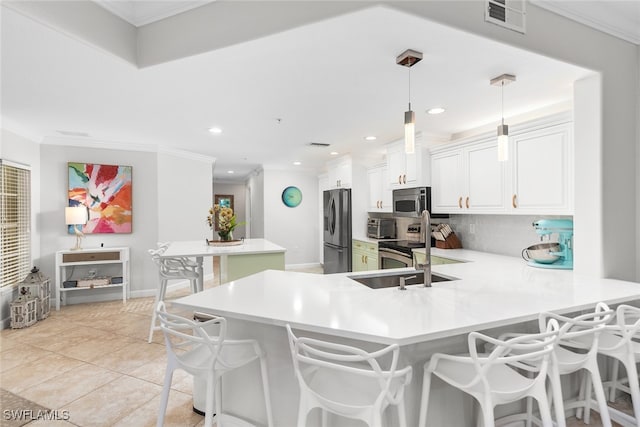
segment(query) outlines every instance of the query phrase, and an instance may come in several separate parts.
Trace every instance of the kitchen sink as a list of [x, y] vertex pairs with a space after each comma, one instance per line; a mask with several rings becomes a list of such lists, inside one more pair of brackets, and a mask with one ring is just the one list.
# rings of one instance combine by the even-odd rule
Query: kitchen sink
[[[424, 274], [422, 271], [408, 272], [405, 271], [401, 273], [380, 273], [369, 275], [359, 275], [347, 276], [350, 278], [372, 289], [378, 289], [392, 287], [399, 287], [400, 283], [400, 278], [405, 278], [405, 285], [414, 285], [424, 283]], [[458, 280], [457, 278], [444, 276], [432, 273], [432, 283], [439, 282]]]

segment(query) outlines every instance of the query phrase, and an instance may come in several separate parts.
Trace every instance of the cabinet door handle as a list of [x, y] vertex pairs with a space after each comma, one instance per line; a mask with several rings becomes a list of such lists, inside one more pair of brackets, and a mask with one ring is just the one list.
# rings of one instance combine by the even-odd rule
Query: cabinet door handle
[[398, 184], [402, 184], [402, 175], [399, 175], [398, 178]]
[[469, 202], [470, 200], [468, 196], [466, 198], [465, 204], [467, 209], [468, 209], [470, 204]]
[[403, 177], [403, 184], [406, 184], [406, 174], [404, 174]]
[[366, 255], [364, 256], [365, 260], [365, 264], [368, 264], [368, 256]]
[[512, 204], [513, 208], [517, 208], [518, 207], [517, 204], [517, 195], [515, 194], [513, 194], [512, 199]]
[[361, 255], [361, 261], [364, 265], [365, 260], [364, 262], [364, 255]]
[[459, 199], [458, 204], [460, 209], [462, 209], [462, 197], [459, 197]]

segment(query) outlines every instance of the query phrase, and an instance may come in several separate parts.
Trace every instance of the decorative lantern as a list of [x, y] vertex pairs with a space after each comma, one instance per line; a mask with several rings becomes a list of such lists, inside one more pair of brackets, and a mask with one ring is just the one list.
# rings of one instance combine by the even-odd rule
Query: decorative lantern
[[34, 266], [30, 273], [22, 281], [18, 283], [18, 287], [22, 295], [36, 299], [36, 304], [37, 320], [42, 320], [48, 317], [50, 313], [50, 299], [51, 291], [50, 280], [40, 272], [38, 268]]
[[37, 299], [26, 295], [27, 289], [22, 287], [19, 292], [23, 293], [10, 304], [11, 318], [11, 328], [15, 329], [20, 328], [24, 328], [32, 325], [37, 322]]

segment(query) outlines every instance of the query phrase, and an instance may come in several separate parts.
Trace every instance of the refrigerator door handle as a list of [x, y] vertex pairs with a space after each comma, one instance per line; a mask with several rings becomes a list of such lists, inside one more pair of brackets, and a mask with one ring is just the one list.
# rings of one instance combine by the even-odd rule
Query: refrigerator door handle
[[329, 232], [332, 237], [335, 233], [336, 219], [336, 213], [335, 200], [333, 196], [332, 196], [329, 203]]

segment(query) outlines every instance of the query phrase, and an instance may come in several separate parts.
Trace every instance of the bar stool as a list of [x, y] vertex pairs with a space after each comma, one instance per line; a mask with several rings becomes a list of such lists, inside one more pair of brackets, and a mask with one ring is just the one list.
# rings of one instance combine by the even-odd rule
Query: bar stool
[[[435, 375], [448, 384], [459, 389], [475, 398], [479, 405], [479, 419], [483, 419], [484, 427], [495, 427], [494, 407], [499, 404], [514, 402], [530, 396], [537, 400], [543, 425], [551, 426], [552, 422], [545, 383], [548, 374], [553, 385], [552, 389], [555, 394], [560, 389], [559, 376], [552, 360], [552, 352], [558, 336], [559, 324], [552, 318], [544, 332], [517, 336], [506, 340], [499, 340], [474, 331], [468, 335], [469, 355], [451, 355], [439, 353], [434, 354], [424, 367], [423, 388], [420, 410], [419, 427], [425, 427], [427, 422], [431, 377]], [[489, 354], [478, 354], [477, 347], [484, 343], [492, 345], [493, 349]], [[559, 400], [562, 405], [561, 395]]]
[[[553, 354], [559, 375], [566, 375], [581, 371], [586, 371], [582, 379], [578, 398], [570, 401], [556, 401], [554, 404], [557, 426], [565, 426], [565, 410], [575, 408], [577, 418], [583, 418], [586, 424], [590, 424], [591, 398], [591, 385], [592, 383], [603, 427], [611, 427], [611, 421], [602, 383], [597, 360], [599, 337], [606, 325], [613, 317], [614, 312], [603, 302], [597, 304], [593, 312], [586, 313], [572, 318], [548, 312], [539, 314], [539, 329], [544, 331], [550, 320], [555, 319], [560, 326], [558, 337]], [[506, 424], [520, 420], [526, 421], [526, 425], [530, 426], [532, 422], [539, 426], [541, 421], [532, 415], [532, 400], [528, 397], [526, 413], [504, 417], [499, 420], [499, 424]], [[516, 336], [516, 334], [503, 334], [498, 339], [507, 339]], [[562, 398], [562, 393], [559, 389], [553, 396]], [[589, 382], [585, 374], [589, 373]]]
[[160, 258], [160, 254], [165, 250], [161, 248], [156, 250], [151, 249], [148, 251], [154, 263], [158, 266], [159, 274], [159, 286], [156, 293], [149, 334], [148, 343], [152, 342], [154, 331], [160, 329], [156, 324], [156, 312], [155, 308], [160, 301], [164, 301], [169, 280], [190, 280], [191, 293], [195, 293], [197, 289], [197, 282], [199, 275], [192, 269], [182, 262], [181, 258], [174, 258], [168, 259], [164, 258]]
[[[212, 427], [214, 415], [213, 407], [215, 402], [215, 415], [217, 427], [228, 425], [239, 426], [248, 426], [253, 425], [244, 420], [222, 412], [221, 397], [221, 378], [227, 373], [258, 360], [260, 364], [262, 382], [268, 427], [273, 427], [273, 423], [267, 371], [266, 359], [258, 342], [250, 339], [236, 340], [226, 338], [226, 318], [210, 315], [210, 320], [199, 322], [166, 312], [165, 303], [160, 300], [155, 311], [160, 321], [160, 328], [164, 334], [167, 353], [167, 366], [158, 415], [157, 427], [163, 426], [172, 380], [173, 372], [179, 368], [196, 377], [206, 378], [206, 394], [205, 427]], [[217, 335], [210, 335], [211, 330], [217, 330]]]
[[[399, 350], [398, 344], [393, 344], [380, 350], [370, 353], [355, 347], [304, 337], [296, 337], [290, 327], [286, 325], [293, 360], [294, 370], [300, 389], [300, 397], [297, 426], [302, 427], [306, 425], [308, 413], [316, 407], [322, 411], [322, 427], [328, 426], [328, 413], [363, 421], [371, 427], [380, 427], [382, 423], [382, 414], [389, 405], [397, 406], [399, 427], [406, 427], [406, 418], [404, 402], [404, 388], [411, 381], [412, 369], [410, 365], [402, 369], [397, 369]], [[388, 369], [382, 369], [381, 358], [387, 359], [391, 355]]]
[[[198, 266], [197, 262], [192, 259], [188, 257], [173, 257], [169, 258], [165, 258], [163, 259], [169, 267], [174, 266], [177, 268], [185, 268], [194, 272], [192, 273], [198, 274]], [[158, 247], [157, 252], [161, 254], [165, 252], [168, 248], [172, 242], [157, 242]], [[203, 289], [198, 290], [197, 283], [191, 282], [191, 293], [197, 293]]]
[[[640, 308], [622, 304], [616, 308], [616, 324], [606, 326], [600, 337], [598, 349], [598, 353], [613, 358], [612, 380], [604, 383], [609, 389], [609, 400], [614, 402], [616, 393], [619, 389], [631, 395], [634, 417], [629, 416], [611, 408], [611, 412], [617, 414], [623, 422], [640, 427], [640, 389], [636, 364], [640, 362]], [[626, 372], [626, 378], [619, 378], [619, 363], [624, 365]]]

